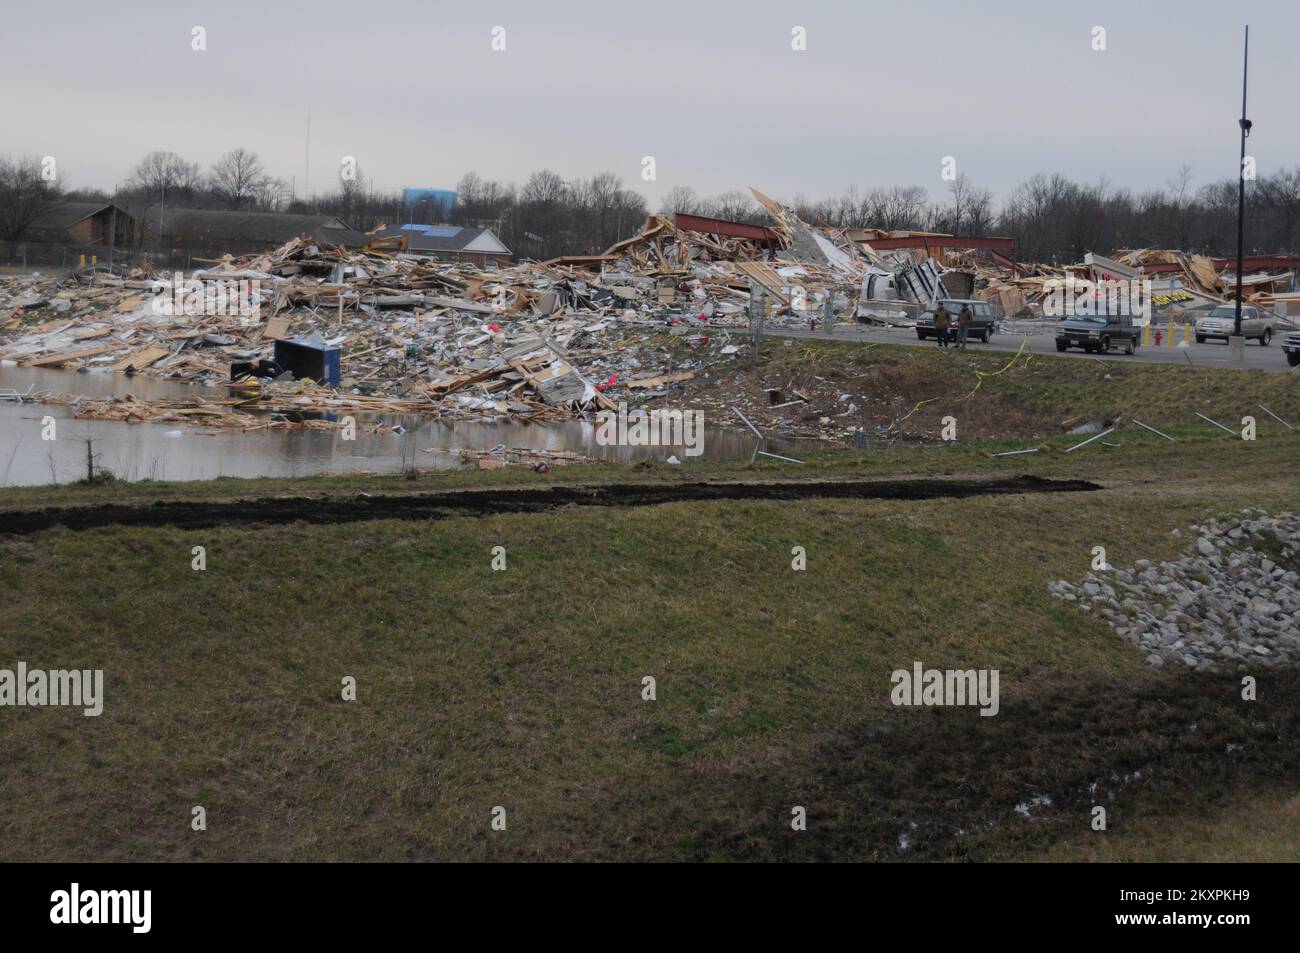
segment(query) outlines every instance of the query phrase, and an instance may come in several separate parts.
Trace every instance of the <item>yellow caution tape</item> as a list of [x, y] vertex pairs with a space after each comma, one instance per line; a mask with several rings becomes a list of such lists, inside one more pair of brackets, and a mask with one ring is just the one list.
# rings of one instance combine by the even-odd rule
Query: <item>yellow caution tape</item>
[[[976, 393], [982, 385], [984, 379], [998, 376], [1013, 367], [1025, 352], [1029, 339], [1026, 335], [1020, 348], [1014, 356], [999, 370], [992, 372], [986, 372], [976, 369], [977, 382], [974, 388], [967, 394], [957, 400], [962, 401], [969, 399]], [[895, 422], [894, 427], [896, 427], [911, 416], [924, 405], [942, 399], [943, 395], [917, 402], [909, 412]], [[1027, 367], [1032, 355], [1026, 357], [1025, 367]]]

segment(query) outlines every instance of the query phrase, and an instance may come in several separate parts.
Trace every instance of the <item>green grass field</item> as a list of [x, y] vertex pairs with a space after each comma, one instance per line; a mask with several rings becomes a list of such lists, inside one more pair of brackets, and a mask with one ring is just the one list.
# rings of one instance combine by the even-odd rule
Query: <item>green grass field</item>
[[[1236, 679], [1153, 670], [1103, 624], [1048, 597], [1047, 581], [1084, 575], [1096, 544], [1115, 565], [1173, 556], [1183, 545], [1169, 533], [1211, 514], [1260, 505], [1277, 512], [1300, 505], [1300, 436], [1265, 426], [1253, 444], [1192, 427], [1173, 445], [1137, 430], [1119, 434], [1121, 447], [1062, 452], [1074, 439], [1051, 438], [1038, 455], [991, 459], [992, 444], [816, 454], [808, 465], [598, 468], [401, 478], [117, 485], [5, 491], [0, 507], [440, 489], [584, 481], [1034, 474], [1095, 479], [1104, 491], [924, 501], [709, 502], [451, 519], [177, 530], [115, 527], [0, 537], [0, 569], [12, 583], [0, 610], [0, 666], [103, 668], [107, 699], [98, 719], [67, 709], [5, 708], [0, 826], [9, 859], [392, 860], [710, 860], [1295, 859], [1297, 775], [1299, 689], [1293, 677], [1261, 672], [1259, 702], [1241, 703]], [[924, 665], [1001, 671], [1001, 714], [983, 719], [972, 709], [892, 707], [890, 671]], [[1088, 829], [1092, 804], [1107, 806], [1109, 830]], [[1052, 801], [1024, 818], [1014, 807], [1044, 795]], [[208, 830], [191, 831], [192, 806], [206, 807]], [[792, 807], [807, 808], [808, 830], [790, 830]], [[791, 547], [807, 549], [807, 571], [791, 570]], [[356, 677], [358, 700], [340, 699], [343, 677]], [[206, 547], [207, 571], [191, 569], [193, 546]], [[494, 546], [506, 547], [508, 569], [491, 569]], [[656, 679], [657, 700], [642, 700], [642, 677]], [[507, 830], [490, 829], [495, 806], [506, 808]]]

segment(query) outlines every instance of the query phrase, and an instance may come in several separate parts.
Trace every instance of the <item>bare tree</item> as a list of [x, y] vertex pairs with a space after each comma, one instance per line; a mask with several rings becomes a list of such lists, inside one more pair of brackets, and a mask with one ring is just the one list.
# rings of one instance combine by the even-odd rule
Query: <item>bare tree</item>
[[147, 154], [133, 169], [127, 181], [128, 188], [137, 189], [151, 195], [158, 195], [164, 191], [168, 194], [182, 194], [191, 193], [200, 186], [202, 178], [198, 164], [188, 162], [175, 153], [168, 151], [154, 151]]
[[1168, 181], [1170, 200], [1176, 226], [1176, 247], [1181, 248], [1188, 247], [1190, 229], [1194, 214], [1194, 200], [1190, 188], [1192, 170], [1190, 165], [1182, 164], [1173, 178]]
[[364, 230], [365, 179], [360, 167], [353, 167], [350, 174], [346, 174], [344, 170], [340, 168], [336, 207], [341, 218], [349, 227], [359, 230]]
[[253, 204], [265, 187], [267, 176], [257, 155], [241, 147], [228, 152], [212, 166], [209, 175], [209, 185], [212, 191], [222, 199], [230, 209], [241, 209]]
[[1261, 192], [1271, 207], [1276, 219], [1276, 225], [1270, 244], [1278, 249], [1295, 249], [1296, 227], [1300, 219], [1300, 166], [1292, 170], [1280, 172], [1261, 181]]
[[757, 204], [748, 193], [737, 190], [732, 190], [702, 203], [703, 213], [711, 217], [715, 217], [730, 221], [745, 222], [755, 222], [761, 219], [766, 219], [766, 213], [761, 212]]
[[553, 171], [544, 169], [531, 175], [525, 184], [520, 195], [521, 202], [542, 206], [554, 206], [562, 201], [569, 189], [563, 178]]
[[12, 257], [14, 245], [20, 241], [45, 209], [59, 199], [61, 190], [55, 181], [47, 181], [40, 161], [36, 157], [28, 156], [15, 159], [8, 156], [0, 156], [0, 238], [10, 243]]
[[258, 210], [274, 212], [285, 211], [292, 199], [292, 189], [289, 183], [284, 179], [264, 176], [257, 185], [254, 195], [254, 205]]
[[671, 188], [666, 192], [661, 201], [659, 210], [661, 214], [671, 215], [676, 213], [697, 214], [700, 208], [700, 201], [695, 189], [689, 186], [678, 185]]

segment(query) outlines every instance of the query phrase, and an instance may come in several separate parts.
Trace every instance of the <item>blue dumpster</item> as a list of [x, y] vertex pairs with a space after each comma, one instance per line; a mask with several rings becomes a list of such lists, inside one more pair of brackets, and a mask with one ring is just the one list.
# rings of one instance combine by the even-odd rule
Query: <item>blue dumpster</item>
[[322, 384], [338, 387], [341, 379], [340, 366], [340, 349], [318, 340], [295, 339], [275, 339], [274, 344], [274, 360], [283, 370], [292, 372], [296, 379], [310, 379]]

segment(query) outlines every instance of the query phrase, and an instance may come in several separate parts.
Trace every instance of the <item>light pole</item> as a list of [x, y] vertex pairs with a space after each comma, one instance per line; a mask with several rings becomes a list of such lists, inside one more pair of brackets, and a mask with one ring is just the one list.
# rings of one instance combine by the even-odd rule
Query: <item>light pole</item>
[[1245, 190], [1245, 175], [1246, 140], [1251, 128], [1251, 121], [1246, 117], [1249, 26], [1245, 26], [1245, 39], [1243, 61], [1243, 85], [1242, 114], [1239, 122], [1240, 130], [1239, 187], [1239, 198], [1237, 234], [1236, 281], [1234, 332], [1229, 342], [1229, 355], [1231, 359], [1244, 362], [1245, 356], [1241, 325], [1242, 318]]
[[115, 184], [113, 196], [113, 207], [110, 220], [110, 239], [109, 258], [108, 263], [110, 276], [112, 273], [112, 269], [115, 249], [116, 227], [116, 219], [118, 199], [118, 184]]
[[118, 198], [121, 182], [115, 183], [113, 197], [113, 207], [111, 215], [110, 228], [110, 239], [109, 258], [108, 262], [110, 275], [112, 272], [112, 268], [114, 261], [116, 230], [116, 220], [118, 204]]

